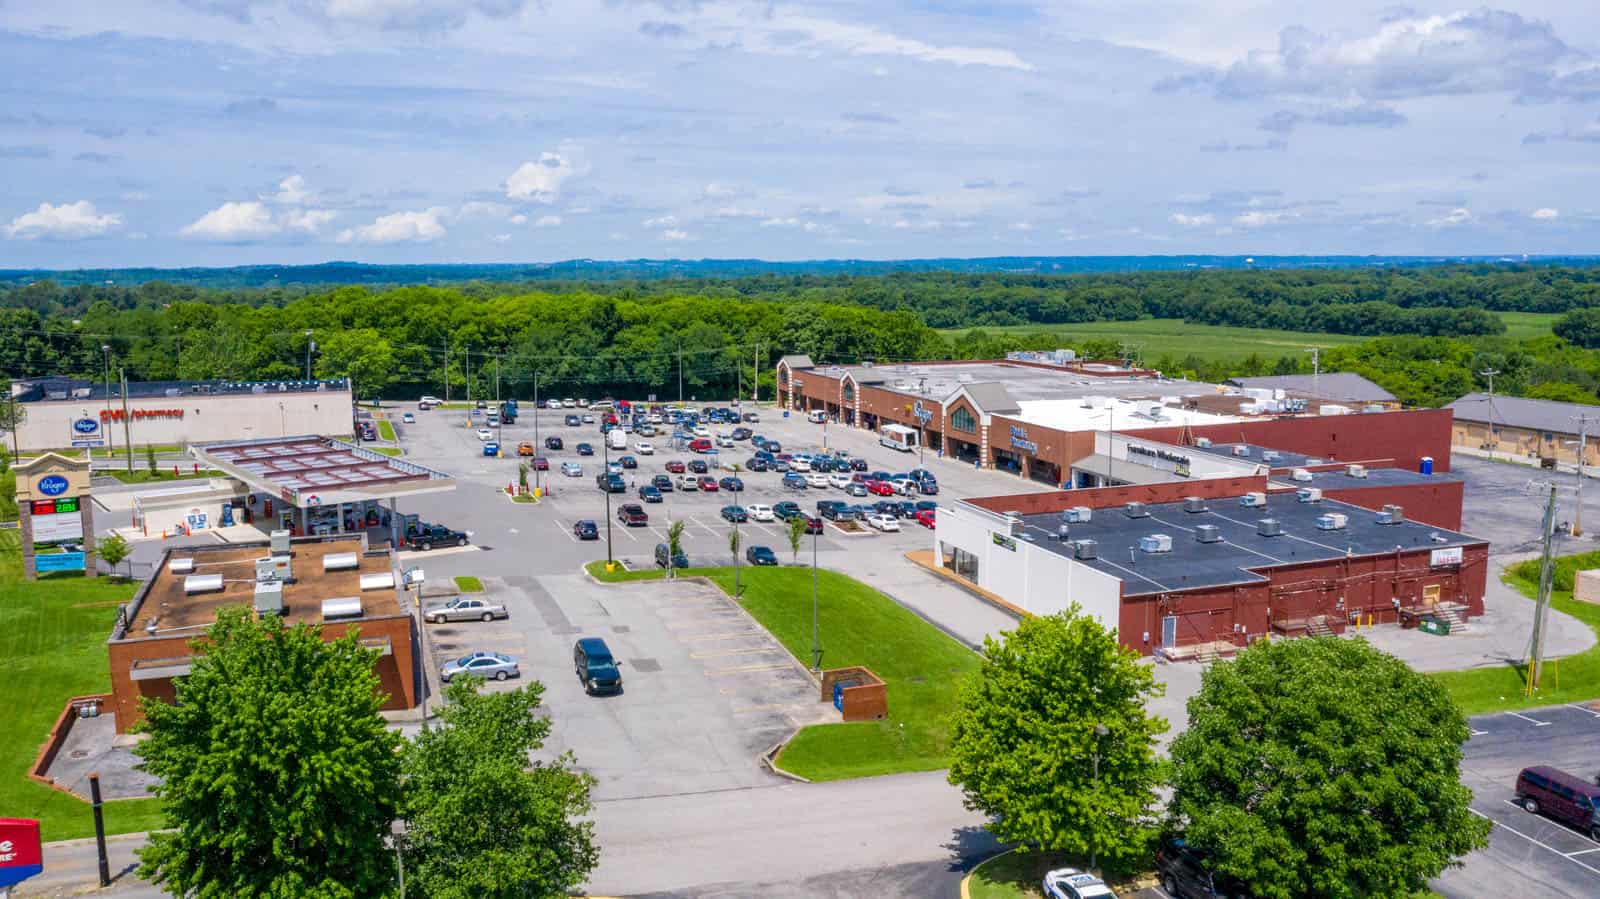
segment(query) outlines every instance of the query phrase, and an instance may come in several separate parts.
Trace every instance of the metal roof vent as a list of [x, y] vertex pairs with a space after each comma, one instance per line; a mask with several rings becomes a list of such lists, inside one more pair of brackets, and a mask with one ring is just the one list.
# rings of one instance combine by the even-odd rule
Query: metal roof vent
[[1146, 553], [1167, 553], [1171, 551], [1172, 541], [1170, 535], [1162, 534], [1153, 534], [1139, 538], [1139, 549]]
[[1195, 437], [1194, 445], [1199, 448], [1210, 448], [1212, 445], [1212, 441], [1209, 437]]
[[1313, 480], [1313, 476], [1311, 472], [1304, 468], [1294, 468], [1291, 473], [1291, 480], [1298, 482], [1309, 482]]
[[1148, 517], [1150, 513], [1146, 505], [1142, 502], [1128, 502], [1124, 507], [1125, 515], [1130, 518], [1139, 518]]
[[1316, 503], [1322, 501], [1322, 490], [1319, 488], [1300, 488], [1296, 493], [1297, 500], [1302, 503]]
[[1081, 539], [1074, 542], [1074, 558], [1081, 560], [1089, 560], [1096, 559], [1098, 555], [1097, 546], [1097, 542], [1091, 539]]
[[1264, 450], [1261, 455], [1261, 458], [1266, 461], [1276, 461], [1281, 459], [1281, 453], [1276, 450]]
[[1351, 464], [1346, 466], [1346, 475], [1352, 478], [1364, 479], [1368, 477], [1368, 473], [1365, 466], [1357, 464]]
[[358, 618], [362, 616], [362, 605], [360, 597], [340, 597], [323, 600], [321, 605], [322, 619], [327, 620]]
[[266, 614], [283, 615], [285, 611], [283, 600], [283, 583], [279, 581], [262, 581], [255, 584], [254, 597], [254, 609], [258, 617]]
[[1207, 507], [1206, 500], [1202, 497], [1186, 497], [1183, 501], [1183, 507], [1185, 512], [1190, 513], [1198, 513], [1207, 511]]
[[1222, 535], [1218, 526], [1214, 525], [1205, 524], [1198, 526], [1195, 530], [1195, 537], [1197, 542], [1204, 543], [1218, 543], [1222, 542]]
[[323, 568], [324, 572], [355, 569], [359, 567], [359, 555], [355, 553], [326, 554], [323, 559]]
[[291, 534], [289, 530], [273, 530], [270, 535], [271, 554], [276, 555], [290, 554], [291, 550], [290, 546], [291, 538]]
[[393, 571], [360, 575], [360, 589], [364, 591], [378, 589], [393, 588], [395, 583]]
[[1258, 536], [1271, 537], [1281, 536], [1282, 532], [1280, 521], [1274, 518], [1263, 518], [1258, 521]]
[[185, 557], [181, 558], [171, 558], [168, 564], [168, 571], [172, 574], [189, 574], [193, 572], [195, 567], [195, 560], [191, 557]]
[[201, 575], [190, 575], [184, 579], [184, 594], [195, 594], [222, 590], [224, 585], [222, 574], [203, 574]]
[[1340, 513], [1328, 513], [1317, 517], [1316, 520], [1317, 527], [1321, 530], [1340, 530], [1346, 528], [1348, 520], [1347, 515]]
[[1267, 503], [1267, 495], [1263, 492], [1253, 492], [1243, 495], [1240, 499], [1240, 505], [1243, 507], [1265, 507]]
[[289, 580], [292, 574], [291, 569], [290, 557], [286, 555], [276, 555], [255, 559], [255, 577], [256, 581], [271, 580]]
[[1092, 520], [1092, 508], [1085, 506], [1076, 506], [1062, 511], [1062, 516], [1063, 520], [1069, 523], [1086, 523]]

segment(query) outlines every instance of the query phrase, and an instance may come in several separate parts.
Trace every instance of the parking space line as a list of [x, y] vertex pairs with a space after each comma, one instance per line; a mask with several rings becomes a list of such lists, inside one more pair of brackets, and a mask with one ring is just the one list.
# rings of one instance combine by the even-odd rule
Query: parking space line
[[1579, 866], [1596, 874], [1600, 874], [1600, 870], [1557, 850], [1545, 843], [1508, 825], [1502, 823], [1475, 809], [1468, 809], [1473, 813], [1490, 821], [1494, 826], [1502, 828], [1541, 848], [1545, 849], [1553, 854], [1566, 859]]
[[1591, 848], [1577, 851], [1565, 854], [1569, 858], [1590, 853], [1600, 852], [1600, 847]]
[[781, 651], [778, 647], [766, 646], [761, 647], [691, 653], [689, 658], [698, 659], [714, 658], [728, 656], [762, 654]]
[[1587, 713], [1596, 718], [1600, 718], [1600, 712], [1597, 712], [1593, 709], [1586, 706], [1573, 703], [1566, 703], [1565, 705]]
[[562, 526], [561, 522], [552, 519], [552, 525], [557, 527], [568, 539], [575, 543], [579, 542], [577, 538], [570, 528]]
[[1552, 722], [1538, 720], [1509, 710], [1506, 714], [1531, 723], [1536, 727], [1549, 726]]
[[625, 535], [631, 540], [638, 542], [638, 539], [631, 532], [633, 529], [625, 525], [616, 525], [612, 527], [612, 531], [619, 531]]
[[1482, 736], [1491, 733], [1488, 731], [1472, 729], [1469, 724], [1469, 736]]
[[707, 669], [704, 673], [708, 676], [717, 676], [727, 674], [743, 673], [780, 670], [789, 668], [790, 664], [785, 662], [770, 664], [761, 664], [740, 666], [718, 669]]

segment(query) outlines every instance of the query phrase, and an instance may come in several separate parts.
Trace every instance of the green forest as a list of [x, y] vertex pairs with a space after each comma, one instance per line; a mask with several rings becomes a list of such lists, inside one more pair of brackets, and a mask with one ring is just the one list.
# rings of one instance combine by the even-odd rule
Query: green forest
[[[1481, 387], [1478, 372], [1495, 368], [1500, 392], [1594, 403], [1600, 369], [1600, 267], [1458, 265], [1420, 268], [1230, 270], [1066, 275], [903, 273], [878, 276], [810, 275], [525, 284], [217, 290], [155, 281], [134, 285], [31, 283], [0, 288], [0, 375], [13, 378], [65, 373], [100, 379], [108, 364], [134, 380], [278, 380], [305, 377], [352, 377], [362, 398], [451, 392], [453, 397], [532, 396], [536, 377], [542, 393], [725, 397], [759, 377], [770, 397], [773, 362], [784, 353], [804, 353], [821, 362], [999, 357], [1015, 349], [1056, 349], [1062, 340], [1042, 330], [1065, 323], [1172, 320], [1204, 325], [1367, 336], [1371, 341], [1327, 347], [1321, 355], [1323, 369], [1360, 371], [1412, 404], [1439, 404]], [[1310, 371], [1308, 353], [1232, 358], [1166, 354], [1129, 360], [1172, 374], [1220, 381], [1228, 376]], [[1562, 313], [1550, 335], [1519, 339], [1507, 337], [1498, 311]], [[1119, 358], [1128, 351], [1117, 340], [1091, 339], [1072, 347], [1088, 358]], [[937, 328], [967, 328], [946, 337]]]

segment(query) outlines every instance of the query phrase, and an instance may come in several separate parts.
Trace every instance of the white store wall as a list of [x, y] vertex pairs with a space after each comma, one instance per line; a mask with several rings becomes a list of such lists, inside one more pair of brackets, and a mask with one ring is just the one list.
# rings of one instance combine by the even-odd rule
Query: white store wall
[[[16, 435], [20, 450], [29, 451], [72, 447], [73, 441], [86, 436], [103, 442], [94, 449], [125, 446], [125, 434], [131, 433], [133, 446], [201, 443], [214, 441], [259, 439], [293, 435], [350, 436], [352, 432], [352, 400], [349, 390], [306, 391], [130, 398], [128, 431], [121, 421], [102, 419], [107, 403], [82, 400], [43, 401], [18, 404], [26, 416]], [[73, 423], [85, 417], [100, 423], [99, 434], [85, 435], [76, 430]], [[183, 416], [144, 417], [135, 413], [181, 411]], [[113, 399], [110, 409], [119, 414], [123, 406], [119, 399]]]

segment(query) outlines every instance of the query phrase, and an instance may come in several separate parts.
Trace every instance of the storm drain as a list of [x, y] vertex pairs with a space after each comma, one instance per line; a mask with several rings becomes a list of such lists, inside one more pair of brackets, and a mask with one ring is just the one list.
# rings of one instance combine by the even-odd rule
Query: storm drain
[[629, 665], [637, 671], [645, 673], [652, 673], [661, 671], [661, 665], [658, 660], [651, 658], [636, 658], [629, 660]]

